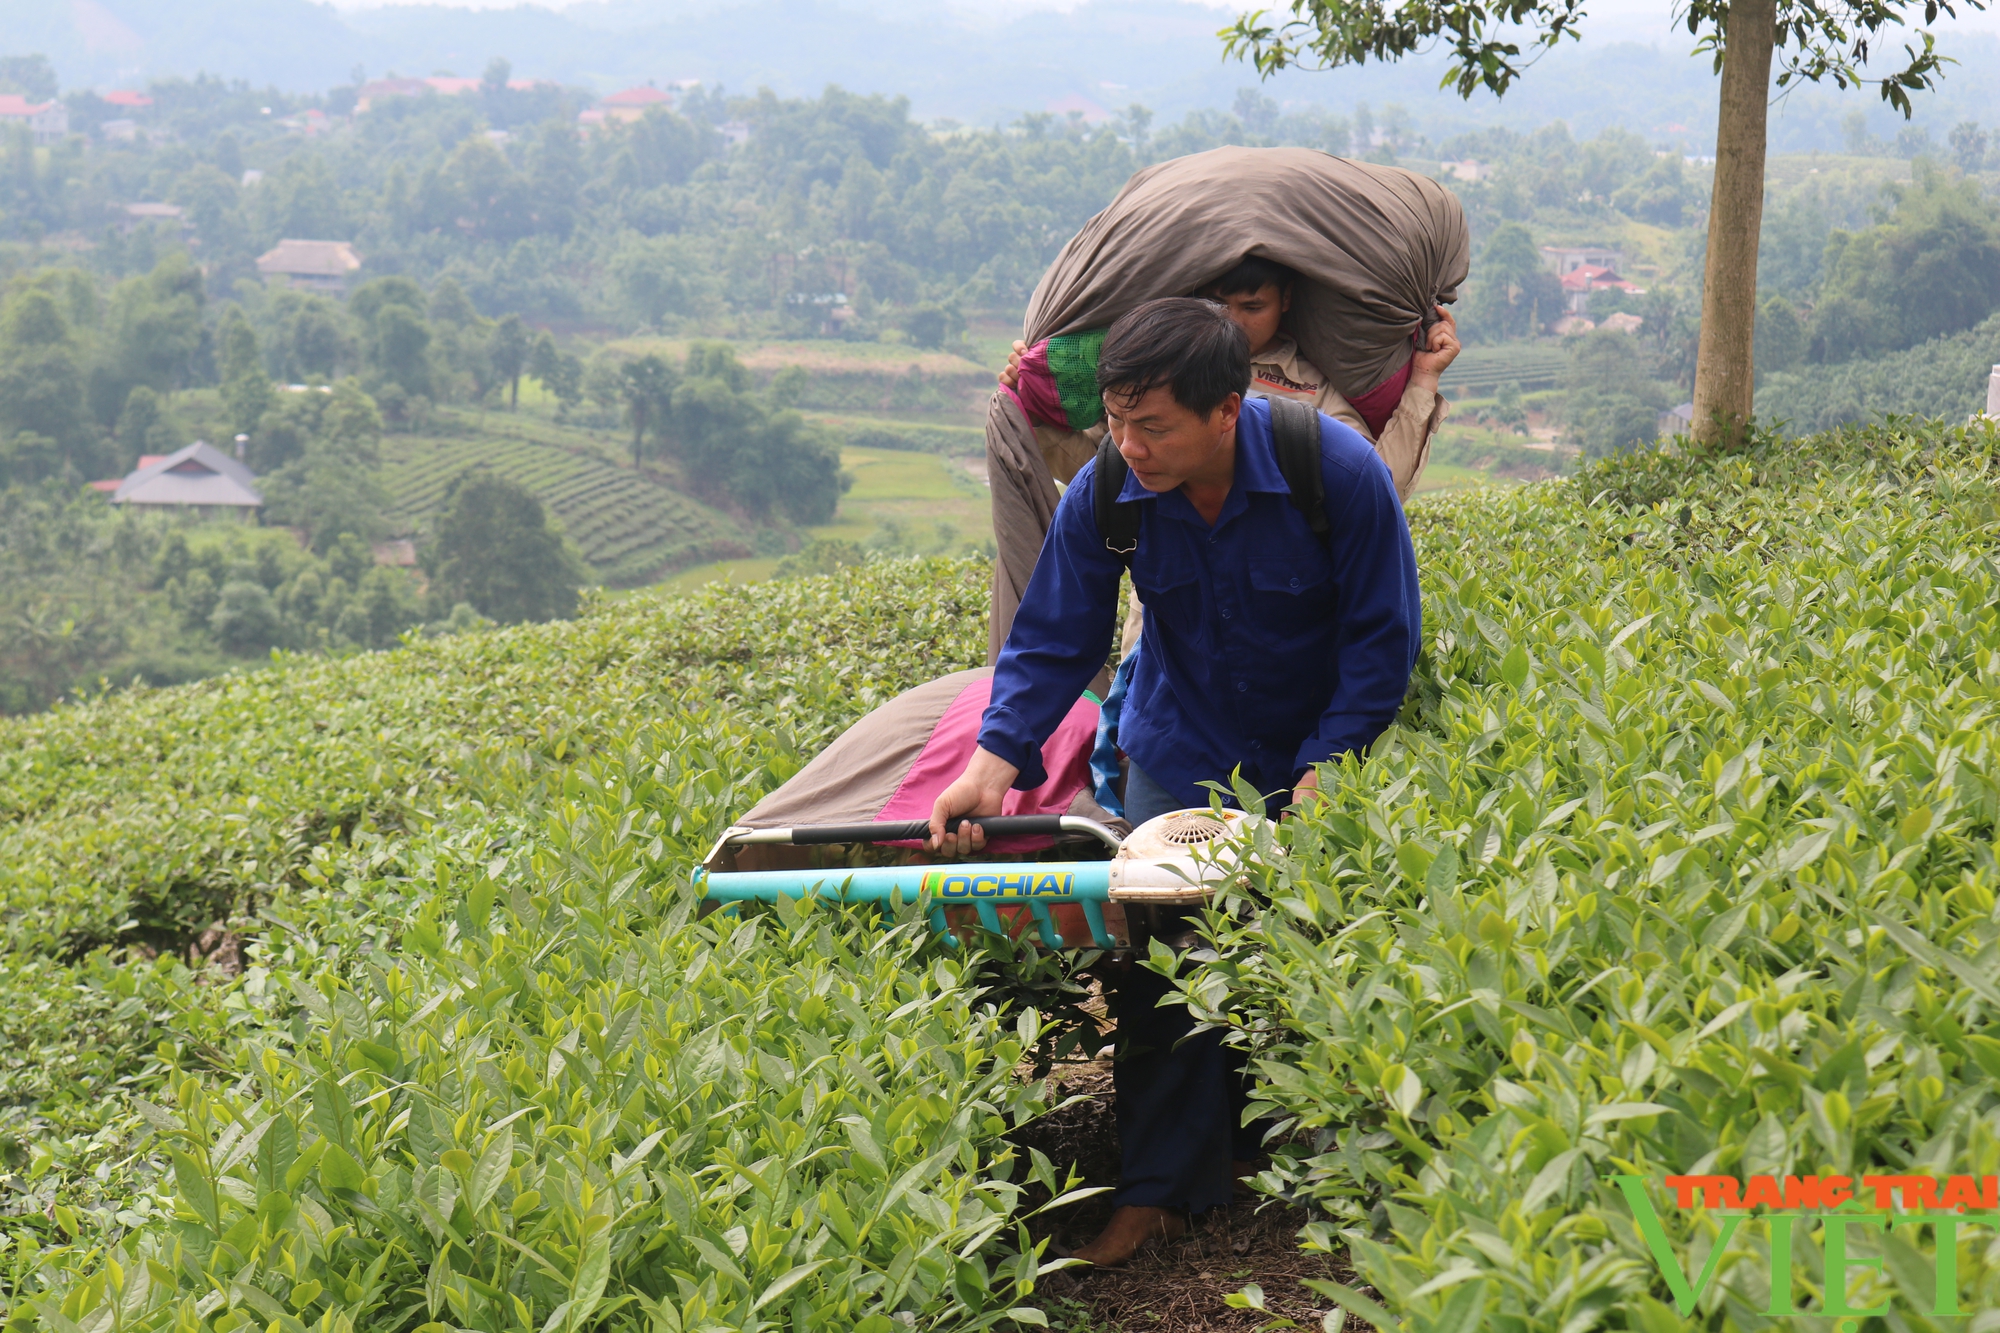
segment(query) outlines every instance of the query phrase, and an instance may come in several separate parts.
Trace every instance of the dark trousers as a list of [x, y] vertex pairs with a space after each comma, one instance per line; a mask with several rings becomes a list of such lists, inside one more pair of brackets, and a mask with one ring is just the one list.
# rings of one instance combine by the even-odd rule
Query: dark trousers
[[[1232, 1161], [1257, 1157], [1264, 1125], [1241, 1124], [1249, 1093], [1242, 1050], [1224, 1046], [1217, 1031], [1188, 1036], [1195, 1023], [1185, 1005], [1158, 1006], [1158, 1001], [1173, 989], [1170, 980], [1136, 963], [1112, 984], [1108, 999], [1119, 1037], [1114, 1082], [1121, 1149], [1121, 1178], [1113, 1205], [1172, 1207], [1195, 1213], [1229, 1202], [1233, 1187]], [[1135, 766], [1128, 771], [1124, 806], [1134, 826], [1181, 805]], [[1162, 925], [1169, 935], [1188, 928], [1185, 921]]]

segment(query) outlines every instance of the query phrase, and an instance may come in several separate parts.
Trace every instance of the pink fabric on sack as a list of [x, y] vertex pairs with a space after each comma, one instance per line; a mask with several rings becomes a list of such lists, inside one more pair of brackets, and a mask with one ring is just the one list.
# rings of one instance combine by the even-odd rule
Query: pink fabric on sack
[[1390, 378], [1364, 394], [1351, 398], [1349, 402], [1368, 425], [1372, 434], [1378, 438], [1400, 403], [1411, 374], [1411, 361], [1406, 361]]
[[1017, 384], [1011, 388], [1003, 385], [1002, 390], [1012, 396], [1033, 424], [1068, 429], [1068, 418], [1060, 399], [1057, 383], [1048, 365], [1048, 344], [1045, 338], [1035, 344], [1022, 354], [1017, 376]]
[[[974, 751], [983, 714], [990, 700], [991, 675], [971, 681], [942, 714], [925, 746], [877, 817], [883, 822], [929, 818], [937, 797], [960, 776]], [[1048, 781], [1031, 791], [1009, 790], [1003, 801], [1002, 815], [1065, 815], [1079, 792], [1090, 786], [1089, 758], [1095, 742], [1099, 707], [1090, 698], [1078, 698], [1042, 750]], [[1052, 845], [1051, 837], [1007, 837], [989, 840], [988, 852], [1027, 852]], [[916, 847], [922, 843], [909, 841], [889, 845]]]

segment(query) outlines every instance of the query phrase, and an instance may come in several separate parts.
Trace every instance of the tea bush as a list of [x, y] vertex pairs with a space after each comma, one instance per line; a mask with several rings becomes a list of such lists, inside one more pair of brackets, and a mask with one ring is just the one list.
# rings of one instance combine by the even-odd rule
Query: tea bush
[[[719, 828], [876, 702], [983, 655], [984, 566], [910, 560], [664, 602], [598, 603], [576, 622], [430, 641], [351, 661], [285, 660], [272, 669], [0, 723], [0, 1039], [0, 1265], [10, 1326], [64, 1333], [861, 1328], [1032, 1326], [1039, 1254], [1019, 1231], [1020, 1188], [1064, 1189], [1044, 1161], [1018, 1162], [1001, 1137], [1042, 1105], [1014, 1068], [1046, 1027], [1006, 996], [1067, 1000], [1043, 972], [1010, 989], [901, 922], [823, 909], [696, 919], [686, 873]], [[1411, 511], [1426, 582], [1426, 646], [1403, 719], [1368, 759], [1326, 773], [1327, 805], [1266, 835], [1286, 846], [1211, 918], [1220, 956], [1183, 982], [1196, 1013], [1253, 1049], [1263, 1108], [1285, 1127], [1262, 1189], [1315, 1207], [1308, 1246], [1348, 1252], [1380, 1301], [1328, 1286], [1328, 1298], [1411, 1330], [1682, 1329], [1610, 1173], [2000, 1172], [2000, 966], [1993, 733], [2000, 681], [2000, 437], [1898, 422], [1709, 459], [1658, 452], [1610, 461], [1565, 482], [1424, 501]], [[1765, 1327], [1764, 1229], [1749, 1226], [1718, 1256], [1697, 1320], [1711, 1330]], [[1876, 1283], [1929, 1307], [1930, 1230], [1890, 1238]], [[1661, 1210], [1691, 1277], [1718, 1246], [1713, 1216]], [[1963, 1308], [2000, 1302], [1985, 1240], [1961, 1241]], [[1820, 1309], [1822, 1255], [1800, 1234], [1798, 1302]]]
[[[1039, 1026], [982, 998], [977, 961], [949, 958], [915, 921], [889, 931], [836, 912], [692, 922], [686, 871], [725, 823], [871, 706], [980, 657], [986, 570], [974, 562], [881, 562], [829, 581], [601, 606], [580, 622], [411, 644], [397, 653], [335, 663], [306, 659], [177, 691], [138, 692], [7, 724], [9, 948], [0, 1014], [19, 1057], [5, 1071], [10, 1316], [56, 1328], [137, 1327], [471, 1326], [880, 1327], [896, 1311], [965, 1328], [990, 1327], [1032, 1289], [1037, 1255], [1014, 1228], [1017, 1163], [1001, 1137], [1039, 1109], [1039, 1087], [1013, 1077]], [[105, 939], [207, 951], [225, 927], [248, 934], [241, 974], [96, 952], [69, 966], [60, 958]]]
[[[2000, 934], [1995, 723], [2000, 705], [2000, 433], [1904, 425], [1711, 459], [1652, 454], [1596, 468], [1564, 487], [1468, 495], [1418, 509], [1428, 642], [1403, 722], [1366, 760], [1326, 774], [1331, 802], [1280, 832], [1290, 853], [1219, 924], [1223, 958], [1185, 987], [1197, 1013], [1255, 1049], [1264, 1106], [1292, 1137], [1260, 1184], [1272, 1194], [1309, 1200], [1330, 1219], [1307, 1228], [1309, 1248], [1348, 1249], [1381, 1304], [1328, 1290], [1373, 1318], [1412, 1329], [1686, 1329], [1610, 1175], [1917, 1172], [2000, 1172]], [[1709, 1330], [1767, 1327], [1765, 1227], [1738, 1230], [1694, 1318]], [[1896, 1290], [1897, 1319], [1932, 1308], [1930, 1230], [1895, 1233], [1857, 1306]], [[1964, 1231], [1958, 1273], [1966, 1311], [2000, 1306], [1991, 1238]], [[1713, 1214], [1677, 1212], [1666, 1199], [1660, 1211], [1691, 1282], [1719, 1243]], [[1800, 1228], [1798, 1305], [1823, 1310], [1823, 1256]]]

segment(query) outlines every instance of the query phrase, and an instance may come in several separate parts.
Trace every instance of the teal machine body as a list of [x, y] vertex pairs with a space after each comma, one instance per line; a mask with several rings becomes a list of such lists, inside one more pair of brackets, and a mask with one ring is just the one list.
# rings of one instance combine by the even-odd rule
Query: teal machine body
[[[964, 863], [850, 868], [712, 872], [702, 875], [705, 899], [721, 904], [813, 897], [843, 902], [913, 903], [928, 899], [932, 927], [954, 948], [959, 942], [948, 927], [947, 908], [971, 907], [983, 929], [1005, 934], [1002, 909], [1027, 910], [1044, 944], [1051, 948], [1112, 947], [1118, 942], [1105, 913], [1112, 899], [1112, 861]], [[922, 820], [874, 824], [802, 826], [776, 829], [725, 831], [709, 861], [726, 847], [764, 845], [810, 846], [843, 843], [908, 841], [928, 837], [928, 826]], [[1122, 844], [1118, 835], [1104, 825], [1074, 816], [991, 817], [977, 821], [989, 836], [1029, 835], [1096, 839], [1115, 851]], [[1079, 909], [1090, 940], [1068, 938], [1058, 927], [1055, 908], [1073, 906]]]
[[705, 896], [718, 903], [773, 902], [780, 897], [821, 897], [843, 902], [915, 903], [928, 896], [932, 927], [955, 947], [958, 942], [947, 924], [946, 907], [971, 906], [983, 928], [1000, 934], [1006, 930], [999, 909], [1025, 907], [1033, 917], [1043, 943], [1052, 949], [1090, 947], [1084, 941], [1067, 939], [1056, 927], [1054, 906], [1077, 904], [1096, 947], [1109, 950], [1115, 942], [1104, 914], [1110, 899], [1110, 861], [1080, 862], [963, 864], [947, 866], [874, 867], [842, 870], [784, 870], [715, 873], [704, 877]]
[[[1025, 835], [1095, 839], [1114, 851], [1110, 860], [885, 866], [860, 868], [715, 871], [703, 875], [705, 898], [720, 905], [811, 897], [843, 902], [926, 903], [933, 928], [955, 947], [949, 917], [953, 909], [969, 909], [982, 928], [1001, 934], [1031, 919], [1048, 948], [1133, 948], [1150, 928], [1154, 909], [1205, 903], [1216, 884], [1237, 872], [1255, 819], [1238, 811], [1188, 809], [1160, 815], [1123, 838], [1102, 824], [1076, 816], [988, 817], [977, 821], [988, 836]], [[920, 841], [929, 835], [925, 821], [726, 830], [705, 863], [713, 867], [728, 847], [763, 845], [797, 846]]]

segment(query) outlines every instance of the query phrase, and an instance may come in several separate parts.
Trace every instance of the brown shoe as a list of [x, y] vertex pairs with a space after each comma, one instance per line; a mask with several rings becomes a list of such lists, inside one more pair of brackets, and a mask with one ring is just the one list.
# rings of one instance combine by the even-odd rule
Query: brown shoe
[[1073, 1252], [1072, 1257], [1098, 1267], [1116, 1267], [1125, 1264], [1146, 1247], [1157, 1242], [1178, 1239], [1187, 1234], [1188, 1224], [1185, 1215], [1178, 1210], [1143, 1206], [1124, 1206], [1115, 1210], [1107, 1226], [1093, 1241]]

